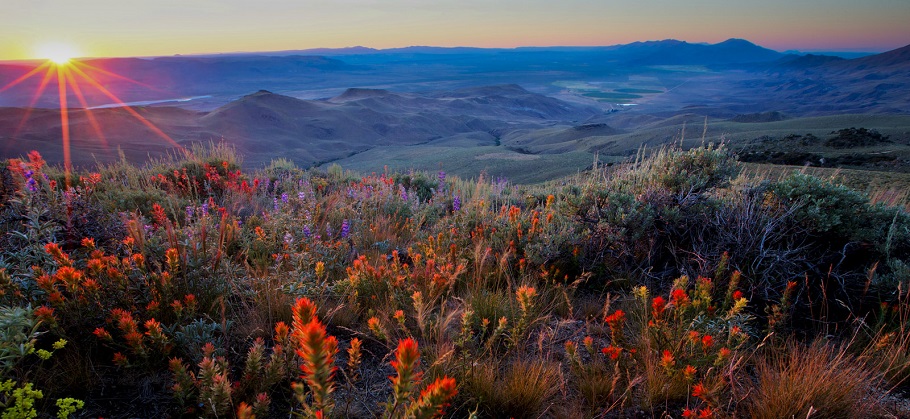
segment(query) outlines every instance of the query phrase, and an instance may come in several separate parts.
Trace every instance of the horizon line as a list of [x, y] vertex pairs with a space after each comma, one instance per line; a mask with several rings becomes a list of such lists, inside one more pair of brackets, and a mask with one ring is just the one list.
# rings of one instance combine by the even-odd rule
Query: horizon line
[[[71, 59], [80, 60], [105, 59], [125, 59], [129, 58], [146, 59], [181, 57], [206, 57], [230, 55], [246, 55], [302, 52], [323, 50], [328, 51], [339, 51], [355, 49], [365, 49], [380, 53], [384, 51], [415, 48], [455, 49], [498, 50], [515, 50], [529, 48], [553, 49], [564, 48], [603, 48], [618, 47], [641, 43], [675, 41], [695, 45], [717, 45], [733, 40], [745, 41], [762, 48], [783, 54], [794, 53], [810, 54], [819, 53], [878, 54], [903, 48], [903, 46], [892, 48], [888, 47], [872, 48], [826, 48], [778, 50], [761, 45], [744, 38], [731, 37], [723, 41], [714, 43], [689, 41], [673, 38], [653, 39], [606, 45], [524, 45], [508, 47], [485, 47], [466, 45], [448, 46], [426, 45], [412, 45], [382, 48], [376, 48], [363, 45], [353, 45], [341, 47], [317, 47], [294, 49], [257, 50], [246, 50], [211, 52], [176, 53], [165, 55], [107, 55], [74, 57]], [[31, 64], [37, 62], [43, 62], [47, 58], [27, 58], [25, 59], [0, 59], [0, 64], [16, 63], [21, 64]]]

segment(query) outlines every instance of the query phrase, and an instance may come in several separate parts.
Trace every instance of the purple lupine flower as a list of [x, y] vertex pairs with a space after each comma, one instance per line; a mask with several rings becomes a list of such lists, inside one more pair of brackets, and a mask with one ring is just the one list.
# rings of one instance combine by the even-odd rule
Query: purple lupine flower
[[348, 237], [350, 232], [350, 225], [348, 220], [344, 219], [342, 224], [341, 231], [341, 238], [344, 239]]
[[26, 185], [30, 192], [36, 192], [37, 190], [37, 183], [33, 176], [35, 171], [31, 170], [27, 170], [24, 174], [26, 179]]
[[290, 246], [293, 242], [293, 236], [289, 233], [291, 232], [286, 232], [284, 236], [283, 237], [283, 241], [286, 245]]
[[297, 194], [298, 199], [302, 201], [305, 200], [306, 195], [305, 192], [301, 191]]
[[277, 198], [273, 198], [273, 209], [276, 211], [278, 211], [279, 207], [278, 199]]
[[326, 223], [326, 228], [325, 230], [327, 239], [332, 237], [332, 229], [330, 224], [328, 223]]
[[206, 201], [205, 203], [203, 203], [201, 207], [203, 215], [204, 216], [208, 216], [209, 205]]
[[195, 210], [196, 209], [192, 206], [186, 206], [186, 219], [188, 223], [193, 217]]
[[456, 194], [453, 198], [453, 211], [457, 212], [458, 211], [460, 210], [461, 206], [461, 200], [459, 196], [457, 195]]
[[438, 178], [440, 182], [445, 182], [446, 177], [446, 173], [444, 171], [440, 171], [438, 174]]
[[400, 184], [399, 185], [399, 190], [400, 196], [402, 200], [407, 201], [408, 199], [408, 195], [406, 190], [404, 186]]
[[286, 204], [287, 203], [288, 203], [289, 198], [287, 193], [282, 193], [281, 198], [282, 202]]
[[303, 234], [305, 238], [310, 238], [311, 234], [311, 231], [309, 225], [305, 225], [303, 229]]

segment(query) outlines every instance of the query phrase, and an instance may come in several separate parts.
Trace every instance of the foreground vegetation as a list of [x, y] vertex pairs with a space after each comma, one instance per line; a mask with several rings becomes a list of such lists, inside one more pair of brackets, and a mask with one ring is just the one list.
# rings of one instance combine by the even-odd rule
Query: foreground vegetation
[[355, 175], [335, 166], [325, 172], [300, 170], [283, 160], [255, 173], [242, 173], [237, 155], [219, 146], [138, 167], [123, 162], [70, 176], [45, 165], [38, 153], [6, 163], [0, 193], [0, 349], [0, 401], [6, 417], [89, 415], [109, 417], [286, 417], [288, 412], [307, 417], [432, 417], [442, 415], [491, 417], [871, 417], [910, 414], [901, 396], [910, 369], [910, 216], [901, 208], [870, 204], [868, 197], [822, 179], [798, 173], [772, 180], [740, 175], [740, 165], [724, 148], [663, 149], [628, 164], [595, 169], [576, 178], [534, 186], [518, 186], [501, 179], [461, 180], [442, 173], [391, 173]]

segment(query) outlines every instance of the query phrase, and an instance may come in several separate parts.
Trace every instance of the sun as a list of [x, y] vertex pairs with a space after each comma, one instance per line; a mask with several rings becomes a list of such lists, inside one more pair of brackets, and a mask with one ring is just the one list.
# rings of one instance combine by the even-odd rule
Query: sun
[[46, 59], [58, 65], [66, 65], [75, 57], [79, 56], [77, 49], [71, 45], [62, 43], [48, 43], [40, 45], [36, 49], [36, 55], [37, 57]]

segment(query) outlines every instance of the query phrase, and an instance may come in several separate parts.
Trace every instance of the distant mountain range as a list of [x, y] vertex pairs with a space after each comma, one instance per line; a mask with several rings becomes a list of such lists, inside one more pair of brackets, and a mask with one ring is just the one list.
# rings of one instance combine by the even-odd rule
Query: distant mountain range
[[[517, 162], [571, 153], [574, 164], [588, 160], [588, 153], [607, 151], [620, 156], [642, 145], [672, 140], [674, 130], [711, 120], [754, 125], [810, 116], [853, 114], [910, 114], [910, 46], [853, 60], [823, 55], [782, 54], [737, 38], [715, 44], [696, 44], [673, 40], [652, 41], [605, 47], [553, 47], [502, 49], [414, 47], [378, 51], [362, 47], [229, 55], [96, 59], [80, 63], [81, 69], [139, 114], [181, 144], [222, 140], [235, 146], [246, 158], [247, 166], [259, 166], [278, 156], [288, 158], [303, 166], [333, 162], [374, 162], [396, 154], [404, 166], [416, 155], [433, 156], [440, 150], [473, 149], [484, 151], [482, 156], [461, 153], [462, 160], [482, 169], [502, 158], [517, 169]], [[83, 82], [81, 92], [92, 111], [74, 108], [81, 103], [72, 94], [68, 101], [74, 160], [78, 165], [116, 159], [118, 146], [132, 161], [166, 153], [172, 146], [95, 86]], [[18, 156], [37, 148], [52, 162], [62, 160], [60, 116], [55, 78], [51, 79], [43, 96], [35, 97], [41, 75], [0, 93], [0, 157]], [[0, 64], [0, 87], [34, 69], [35, 64]], [[89, 115], [95, 117], [103, 135], [97, 134]], [[34, 101], [35, 110], [24, 109]]]

